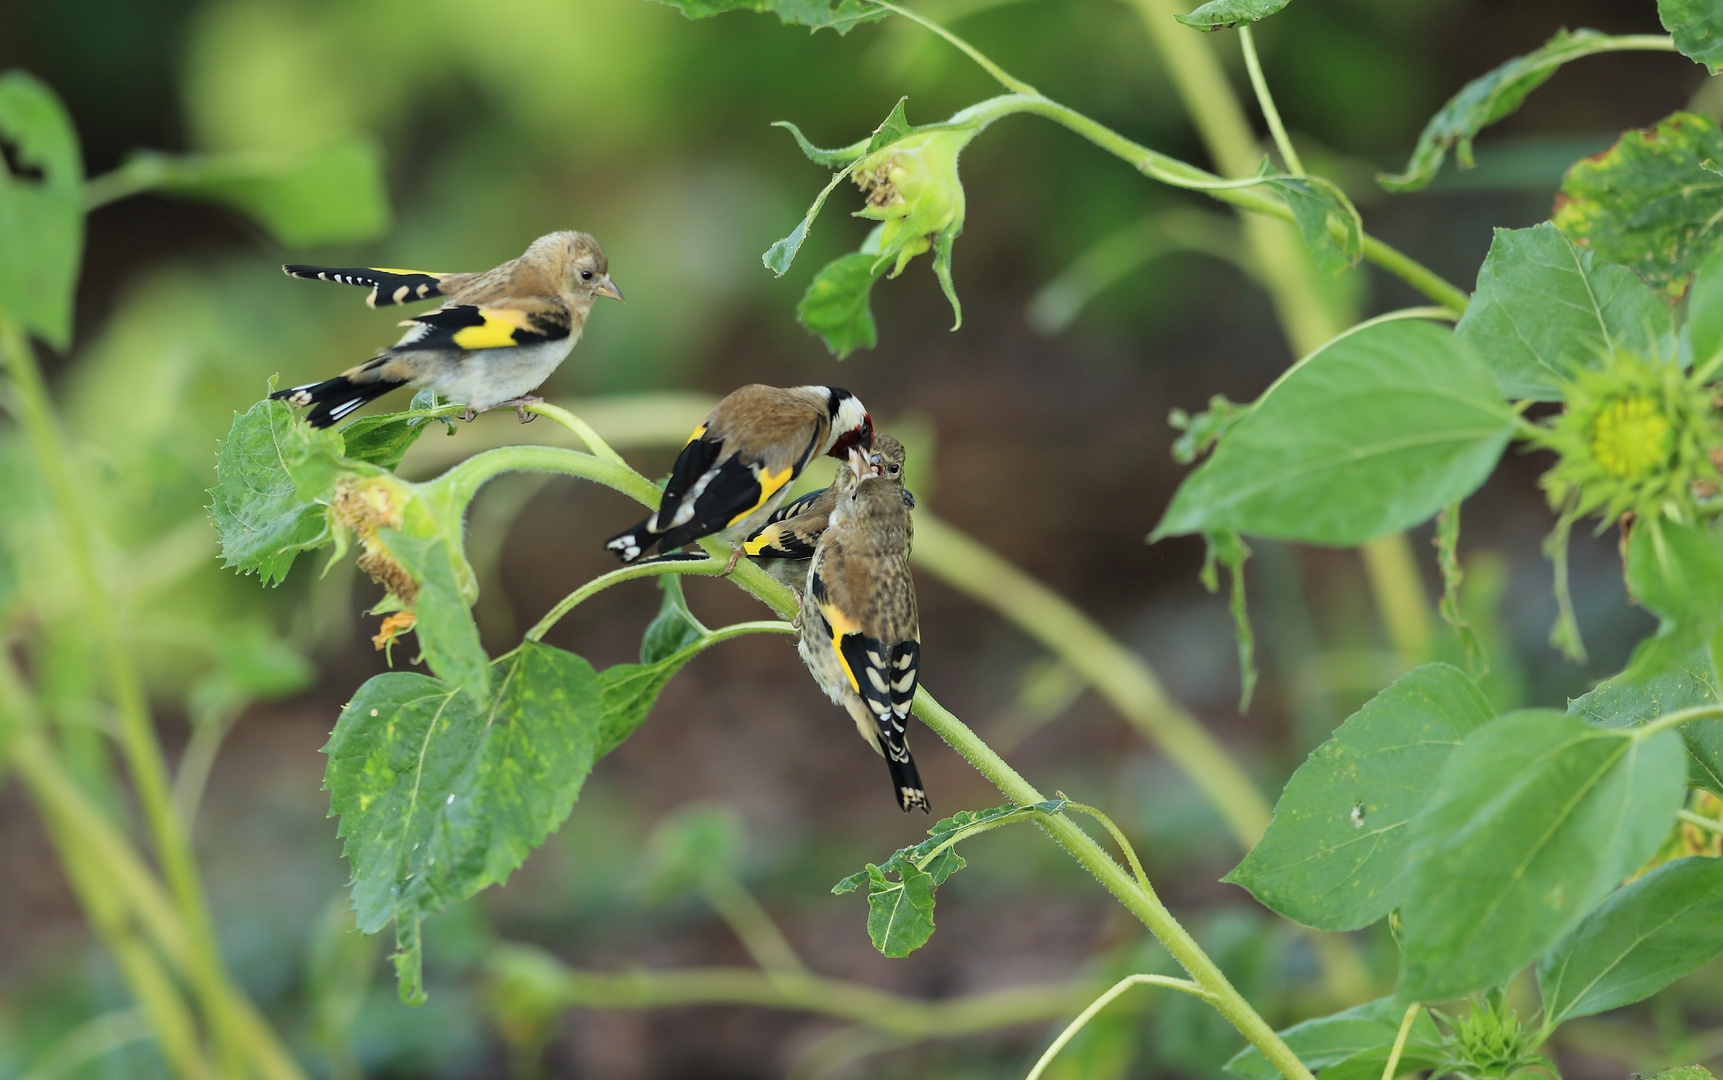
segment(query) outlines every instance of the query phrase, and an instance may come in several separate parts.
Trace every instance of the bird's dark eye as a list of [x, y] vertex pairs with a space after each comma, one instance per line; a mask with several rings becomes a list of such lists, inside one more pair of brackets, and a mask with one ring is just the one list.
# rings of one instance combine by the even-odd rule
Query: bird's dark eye
[[590, 270], [581, 270], [581, 276], [583, 280], [590, 280], [593, 276], [593, 272]]

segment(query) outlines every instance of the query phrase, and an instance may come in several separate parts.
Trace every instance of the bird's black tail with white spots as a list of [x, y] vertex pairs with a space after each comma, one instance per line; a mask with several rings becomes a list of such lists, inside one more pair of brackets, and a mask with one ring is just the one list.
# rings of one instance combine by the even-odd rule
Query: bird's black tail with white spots
[[405, 384], [403, 381], [381, 379], [365, 382], [355, 382], [343, 375], [316, 383], [287, 388], [269, 395], [274, 400], [284, 400], [294, 407], [313, 406], [307, 418], [313, 428], [327, 428], [340, 421], [367, 403]]
[[888, 765], [895, 796], [902, 810], [907, 813], [916, 807], [930, 814], [931, 807], [916, 766], [905, 742], [900, 739], [888, 741], [883, 735], [879, 740]]
[[[634, 563], [647, 554], [661, 539], [660, 535], [649, 529], [655, 517], [649, 517], [636, 526], [606, 541], [605, 547], [625, 563]], [[677, 545], [666, 545], [668, 549]]]

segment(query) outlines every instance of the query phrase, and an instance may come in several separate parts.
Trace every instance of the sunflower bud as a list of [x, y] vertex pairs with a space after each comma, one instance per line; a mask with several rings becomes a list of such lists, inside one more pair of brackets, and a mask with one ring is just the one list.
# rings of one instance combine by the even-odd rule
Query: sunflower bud
[[1660, 514], [1690, 522], [1717, 512], [1719, 449], [1723, 449], [1723, 433], [1718, 424], [1711, 392], [1671, 362], [1619, 351], [1605, 358], [1598, 368], [1584, 371], [1566, 388], [1566, 412], [1546, 424], [1533, 441], [1559, 454], [1558, 462], [1541, 480], [1553, 506], [1576, 517], [1598, 512], [1606, 525], [1628, 512], [1649, 516]]
[[943, 128], [914, 132], [862, 158], [851, 175], [866, 197], [867, 206], [856, 215], [883, 222], [878, 248], [881, 261], [896, 256], [891, 276], [899, 274], [911, 259], [929, 250], [942, 237], [954, 237], [962, 231], [966, 201], [957, 168], [959, 154], [976, 133], [975, 128]]

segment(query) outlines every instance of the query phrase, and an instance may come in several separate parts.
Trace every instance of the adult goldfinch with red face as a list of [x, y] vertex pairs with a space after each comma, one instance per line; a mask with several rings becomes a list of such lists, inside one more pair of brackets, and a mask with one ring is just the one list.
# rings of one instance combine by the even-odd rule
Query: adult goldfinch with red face
[[[765, 525], [748, 536], [742, 546], [744, 553], [770, 576], [800, 594], [806, 583], [808, 565], [839, 498], [853, 486], [857, 478], [852, 469], [840, 468], [827, 488], [805, 494], [774, 511]], [[915, 495], [902, 486], [906, 455], [905, 447], [894, 437], [877, 433], [873, 448], [865, 457], [864, 475], [870, 472], [899, 487], [906, 510], [915, 509]], [[913, 540], [913, 518], [907, 518], [908, 540], [906, 555]]]
[[897, 802], [905, 812], [917, 807], [929, 812], [930, 806], [905, 737], [919, 674], [919, 625], [914, 587], [908, 559], [908, 514], [901, 487], [880, 476], [865, 475], [838, 498], [811, 561], [801, 607], [798, 652], [821, 688], [850, 714], [864, 740], [886, 758]]
[[450, 402], [467, 406], [466, 418], [503, 405], [517, 407], [523, 422], [530, 419], [523, 406], [541, 400], [530, 395], [564, 361], [580, 337], [591, 306], [598, 297], [624, 298], [609, 276], [607, 259], [597, 240], [585, 233], [562, 231], [541, 236], [520, 257], [483, 273], [437, 273], [385, 268], [336, 268], [296, 265], [282, 267], [289, 276], [369, 287], [368, 305], [380, 307], [442, 297], [443, 306], [400, 323], [409, 329], [393, 347], [332, 379], [285, 389], [270, 395], [298, 407], [312, 406], [308, 419], [312, 427], [328, 427], [397, 386], [429, 386]]
[[[845, 389], [826, 386], [779, 388], [755, 384], [740, 388], [721, 400], [694, 431], [678, 456], [657, 511], [636, 526], [610, 539], [605, 546], [627, 564], [638, 561], [656, 546], [664, 553], [708, 536], [735, 541], [758, 529], [786, 498], [790, 485], [809, 463], [823, 454], [846, 460], [854, 449], [858, 458], [875, 442], [872, 421], [861, 401]], [[732, 569], [743, 552], [738, 546], [725, 573]]]

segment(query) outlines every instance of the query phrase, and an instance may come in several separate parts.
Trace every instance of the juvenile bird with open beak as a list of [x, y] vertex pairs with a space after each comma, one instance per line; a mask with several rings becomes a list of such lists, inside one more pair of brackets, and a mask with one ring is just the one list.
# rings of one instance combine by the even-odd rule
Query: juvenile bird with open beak
[[[774, 511], [765, 525], [748, 536], [743, 545], [744, 553], [774, 579], [794, 590], [799, 598], [806, 585], [808, 565], [839, 498], [859, 479], [858, 475], [878, 475], [900, 489], [906, 511], [916, 508], [914, 493], [903, 487], [906, 450], [896, 438], [876, 433], [873, 449], [859, 457], [852, 453], [850, 467], [839, 469], [828, 487], [805, 494]], [[913, 517], [906, 517], [907, 532], [905, 554], [909, 554], [913, 541]]]
[[[608, 540], [605, 547], [625, 563], [636, 562], [656, 547], [664, 553], [712, 535], [735, 543], [761, 526], [785, 499], [791, 484], [814, 459], [823, 455], [846, 459], [853, 449], [864, 452], [874, 445], [873, 425], [865, 406], [847, 390], [829, 386], [773, 387], [752, 383], [733, 392], [720, 401], [693, 432], [675, 462], [658, 510], [634, 527]], [[724, 572], [732, 571], [744, 552], [738, 543]]]
[[337, 268], [289, 264], [282, 269], [290, 276], [364, 286], [372, 291], [366, 302], [376, 308], [442, 297], [441, 307], [401, 322], [408, 329], [398, 342], [377, 356], [329, 380], [282, 389], [271, 395], [296, 407], [312, 406], [308, 419], [313, 428], [330, 427], [365, 404], [400, 386], [430, 387], [450, 402], [466, 406], [466, 420], [494, 408], [515, 406], [523, 423], [533, 418], [524, 407], [542, 400], [531, 394], [556, 370], [579, 340], [592, 304], [600, 297], [624, 298], [608, 274], [608, 261], [596, 238], [582, 232], [560, 231], [541, 236], [519, 257], [482, 273], [439, 273], [387, 268]]
[[811, 560], [801, 606], [798, 651], [819, 686], [851, 715], [863, 739], [885, 757], [898, 804], [905, 812], [918, 807], [927, 813], [931, 807], [907, 743], [906, 730], [919, 677], [919, 624], [915, 592], [908, 559], [909, 515], [901, 487], [882, 476], [867, 474], [838, 497]]

